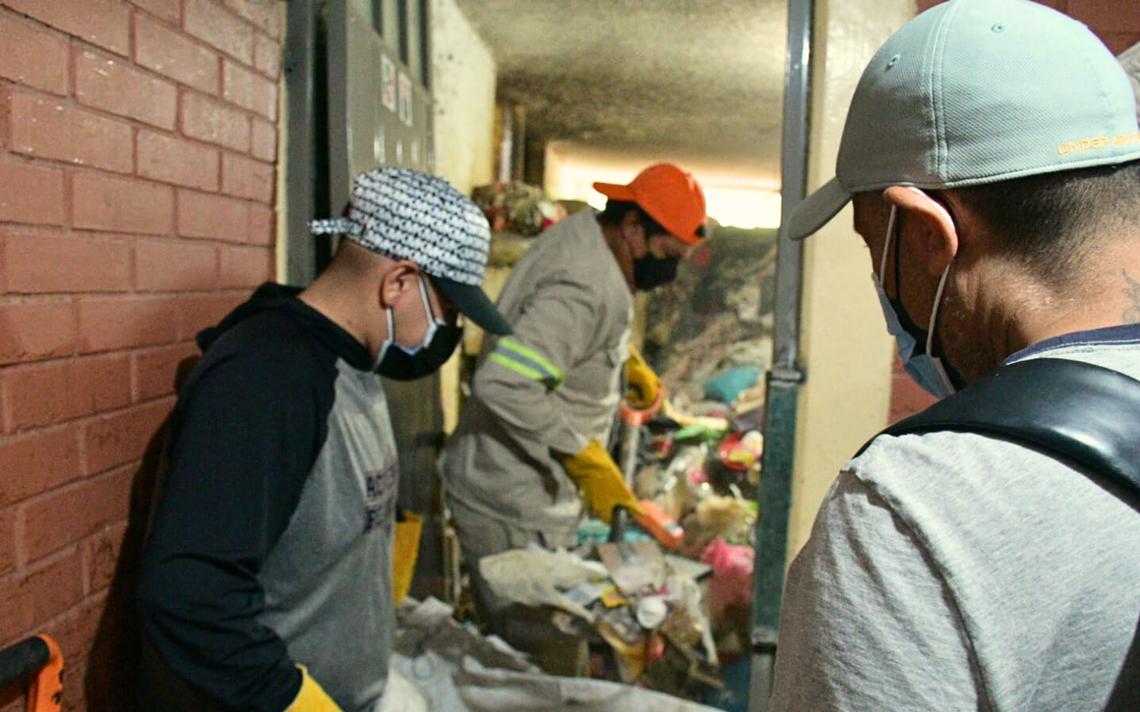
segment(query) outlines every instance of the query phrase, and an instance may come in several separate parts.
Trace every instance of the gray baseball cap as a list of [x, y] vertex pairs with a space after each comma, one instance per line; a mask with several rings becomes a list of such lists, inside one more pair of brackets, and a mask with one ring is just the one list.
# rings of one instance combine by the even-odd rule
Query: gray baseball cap
[[881, 190], [893, 185], [943, 189], [980, 185], [1038, 174], [1122, 163], [1140, 158], [1140, 139], [1135, 98], [1127, 74], [1106, 47], [1083, 24], [1030, 0], [951, 0], [922, 13], [896, 32], [879, 50], [863, 73], [852, 100], [839, 149], [836, 177], [799, 204], [786, 219], [786, 234], [793, 240], [805, 239], [826, 224], [859, 192]]

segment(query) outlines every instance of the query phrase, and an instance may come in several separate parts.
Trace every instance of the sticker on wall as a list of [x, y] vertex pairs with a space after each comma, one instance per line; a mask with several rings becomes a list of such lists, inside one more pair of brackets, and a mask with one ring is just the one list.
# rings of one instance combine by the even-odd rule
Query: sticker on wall
[[382, 103], [389, 111], [396, 112], [397, 104], [397, 72], [395, 63], [386, 55], [382, 55]]
[[413, 123], [412, 110], [412, 87], [410, 78], [405, 73], [399, 72], [399, 109], [398, 114], [401, 121], [410, 127]]

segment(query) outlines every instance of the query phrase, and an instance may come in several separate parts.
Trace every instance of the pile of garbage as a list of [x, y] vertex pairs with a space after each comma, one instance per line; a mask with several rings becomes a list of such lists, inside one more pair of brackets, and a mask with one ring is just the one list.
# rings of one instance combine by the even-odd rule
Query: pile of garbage
[[457, 623], [451, 607], [435, 599], [428, 599], [422, 602], [408, 599], [397, 609], [397, 633], [387, 689], [379, 712], [499, 712], [503, 710], [574, 710], [578, 712], [643, 712], [649, 708], [657, 712], [716, 712], [713, 708], [658, 692], [605, 680], [556, 676], [544, 673], [519, 652], [495, 636], [484, 637], [471, 627]]
[[497, 182], [473, 188], [471, 199], [484, 211], [493, 232], [508, 232], [527, 237], [533, 237], [566, 215], [565, 209], [558, 203], [547, 196], [541, 187], [521, 182]]
[[668, 387], [676, 410], [696, 416], [713, 416], [734, 421], [736, 430], [761, 429], [765, 396], [762, 376], [771, 365], [777, 230], [719, 227], [679, 265], [677, 280], [649, 294], [643, 353]]
[[[637, 470], [634, 492], [640, 499], [640, 512], [633, 514], [617, 509], [612, 526], [591, 518], [581, 525], [575, 550], [551, 551], [535, 546], [481, 559], [480, 572], [498, 597], [532, 609], [560, 611], [548, 621], [568, 643], [559, 647], [564, 657], [570, 655], [575, 639], [589, 642], [589, 676], [648, 688], [693, 701], [721, 700], [733, 692], [724, 682], [723, 665], [747, 658], [753, 563], [752, 533], [756, 522], [756, 505], [730, 488], [722, 495], [704, 474], [710, 451], [707, 443], [673, 446], [668, 450], [646, 427], [645, 449], [650, 458]], [[761, 438], [753, 432], [741, 448], [747, 455], [731, 455], [758, 473]]]

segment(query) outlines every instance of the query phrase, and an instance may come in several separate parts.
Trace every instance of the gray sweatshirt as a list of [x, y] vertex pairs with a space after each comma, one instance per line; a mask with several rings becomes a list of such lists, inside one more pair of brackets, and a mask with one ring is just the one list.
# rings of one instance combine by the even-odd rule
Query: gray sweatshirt
[[[864, 453], [846, 465], [822, 505], [809, 540], [790, 568], [782, 612], [772, 710], [982, 710], [999, 712], [1103, 710], [1135, 632], [1140, 608], [1140, 511], [1066, 463], [1022, 445], [976, 434], [938, 432], [878, 438]], [[1140, 379], [1140, 325], [1070, 335], [1046, 341], [1011, 357], [1010, 362], [1044, 355], [1092, 362]]]

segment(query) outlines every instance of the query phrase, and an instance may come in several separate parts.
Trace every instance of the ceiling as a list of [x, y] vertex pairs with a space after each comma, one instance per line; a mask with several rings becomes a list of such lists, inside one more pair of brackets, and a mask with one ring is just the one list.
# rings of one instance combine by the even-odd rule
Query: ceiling
[[755, 183], [778, 187], [781, 112], [786, 34], [786, 0], [562, 0], [556, 3], [527, 0], [456, 0], [461, 10], [490, 48], [498, 68], [498, 99], [521, 104], [525, 109], [527, 142], [559, 142], [559, 153], [572, 152], [603, 162], [625, 159], [638, 161], [671, 160], [696, 170], [748, 175]]

